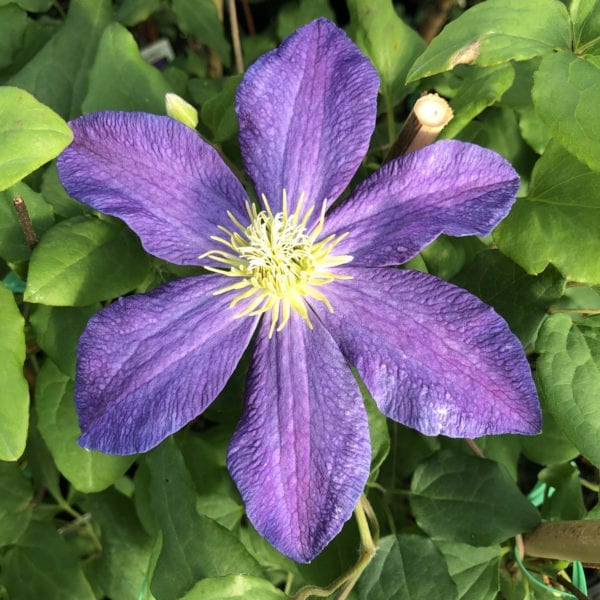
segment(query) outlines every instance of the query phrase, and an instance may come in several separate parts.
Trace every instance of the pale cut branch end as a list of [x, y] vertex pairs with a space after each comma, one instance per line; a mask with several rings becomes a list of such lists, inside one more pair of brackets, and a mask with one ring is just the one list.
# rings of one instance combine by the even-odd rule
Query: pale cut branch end
[[387, 162], [402, 155], [424, 147], [434, 142], [439, 133], [453, 117], [453, 112], [447, 101], [436, 93], [430, 93], [422, 96], [418, 99], [405, 122], [400, 134], [391, 148], [384, 162]]

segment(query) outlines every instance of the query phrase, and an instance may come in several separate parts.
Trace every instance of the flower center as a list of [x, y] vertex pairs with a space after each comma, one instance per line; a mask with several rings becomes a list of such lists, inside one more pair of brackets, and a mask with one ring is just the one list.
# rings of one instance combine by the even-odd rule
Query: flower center
[[303, 193], [294, 212], [288, 213], [286, 193], [284, 189], [281, 212], [273, 214], [265, 196], [262, 197], [265, 210], [258, 212], [255, 206], [247, 202], [246, 209], [251, 223], [245, 227], [232, 214], [228, 212], [234, 228], [218, 227], [225, 237], [211, 236], [213, 240], [225, 246], [227, 250], [216, 249], [201, 255], [223, 264], [223, 268], [207, 267], [207, 269], [239, 280], [215, 292], [219, 294], [234, 290], [241, 290], [230, 304], [231, 309], [245, 300], [244, 308], [234, 316], [254, 316], [268, 312], [272, 313], [269, 336], [283, 328], [289, 319], [293, 309], [312, 327], [305, 299], [310, 298], [323, 302], [332, 313], [333, 308], [326, 297], [318, 288], [336, 279], [347, 279], [351, 277], [332, 273], [332, 268], [350, 262], [353, 257], [346, 255], [333, 256], [330, 251], [348, 234], [334, 235], [318, 240], [323, 227], [326, 205], [324, 201], [319, 218], [312, 227], [307, 226], [314, 207], [303, 212]]

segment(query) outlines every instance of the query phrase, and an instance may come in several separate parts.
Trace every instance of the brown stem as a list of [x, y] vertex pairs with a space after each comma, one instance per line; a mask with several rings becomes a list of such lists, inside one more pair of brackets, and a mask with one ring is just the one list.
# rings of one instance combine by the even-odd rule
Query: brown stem
[[235, 0], [228, 0], [228, 8], [232, 41], [235, 61], [236, 68], [236, 72], [241, 75], [244, 71], [244, 67], [242, 55], [238, 20]]
[[572, 594], [579, 600], [589, 600], [588, 596], [584, 594], [576, 587], [564, 577], [559, 574], [558, 573], [555, 580]]
[[402, 155], [426, 146], [432, 143], [440, 132], [453, 117], [453, 113], [447, 101], [435, 93], [422, 95], [415, 104], [395, 142], [390, 149], [384, 161], [388, 162]]
[[[209, 57], [207, 72], [208, 70], [208, 77], [217, 79], [223, 77], [223, 64], [218, 54], [212, 49], [208, 48], [208, 59]], [[223, 0], [213, 0], [216, 7], [219, 20], [223, 23], [224, 17], [224, 11]]]
[[438, 0], [433, 4], [432, 4], [423, 24], [420, 29], [420, 34], [428, 44], [439, 32], [443, 27], [448, 19], [448, 15], [456, 0]]
[[248, 0], [242, 0], [242, 4], [247, 31], [250, 36], [256, 35], [256, 29], [251, 10]]
[[25, 202], [21, 196], [18, 195], [13, 198], [13, 204], [15, 208], [20, 225], [29, 248], [32, 249], [36, 246], [38, 241], [35, 232], [32, 221], [28, 212]]
[[525, 551], [528, 556], [581, 562], [595, 564], [600, 567], [600, 521], [592, 520], [585, 521], [562, 521], [542, 523], [533, 531], [524, 536]]
[[480, 458], [485, 459], [485, 455], [473, 439], [465, 438], [465, 441], [474, 454]]

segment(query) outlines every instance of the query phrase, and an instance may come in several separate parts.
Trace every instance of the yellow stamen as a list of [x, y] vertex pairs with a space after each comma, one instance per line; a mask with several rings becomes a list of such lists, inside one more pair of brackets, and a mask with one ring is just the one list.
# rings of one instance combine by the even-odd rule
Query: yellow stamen
[[251, 224], [245, 226], [231, 213], [227, 213], [233, 225], [233, 230], [223, 226], [217, 227], [224, 236], [210, 236], [214, 241], [225, 246], [227, 250], [217, 249], [204, 253], [201, 258], [209, 257], [224, 267], [206, 267], [210, 271], [240, 280], [217, 290], [214, 294], [220, 294], [234, 290], [241, 290], [230, 303], [231, 309], [242, 303], [243, 307], [234, 317], [255, 316], [270, 312], [271, 318], [269, 337], [276, 331], [281, 331], [288, 321], [293, 309], [312, 328], [307, 303], [311, 299], [322, 303], [333, 313], [331, 304], [323, 292], [317, 289], [337, 279], [349, 279], [353, 277], [335, 273], [332, 269], [351, 261], [352, 257], [348, 255], [332, 255], [331, 251], [348, 235], [330, 235], [320, 241], [316, 241], [323, 228], [327, 201], [323, 202], [317, 221], [312, 226], [308, 225], [313, 212], [312, 205], [304, 212], [304, 192], [300, 197], [293, 212], [289, 214], [287, 194], [283, 189], [282, 211], [274, 214], [266, 196], [262, 196], [264, 210], [259, 212], [254, 205], [246, 201], [246, 211]]

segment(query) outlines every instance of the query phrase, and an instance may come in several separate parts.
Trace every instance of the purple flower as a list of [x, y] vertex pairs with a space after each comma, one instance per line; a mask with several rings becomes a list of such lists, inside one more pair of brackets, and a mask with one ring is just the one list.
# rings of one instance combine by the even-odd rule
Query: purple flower
[[68, 192], [96, 209], [123, 219], [140, 237], [147, 251], [174, 264], [204, 266], [213, 273], [174, 281], [148, 293], [122, 298], [93, 317], [80, 341], [75, 396], [84, 447], [121, 455], [146, 451], [199, 415], [223, 388], [252, 337], [256, 336], [243, 414], [228, 450], [228, 468], [244, 499], [250, 521], [274, 546], [297, 561], [309, 561], [337, 534], [351, 514], [369, 475], [370, 445], [365, 405], [350, 366], [354, 366], [383, 414], [429, 435], [477, 437], [486, 434], [539, 432], [539, 406], [524, 351], [503, 320], [474, 296], [431, 275], [389, 267], [407, 261], [442, 232], [452, 235], [487, 235], [509, 210], [518, 187], [518, 177], [508, 162], [489, 150], [456, 141], [444, 141], [390, 162], [356, 188], [345, 202], [328, 210], [350, 181], [365, 154], [375, 122], [378, 78], [371, 64], [341, 30], [322, 18], [300, 29], [249, 69], [236, 95], [241, 149], [245, 167], [260, 200], [258, 209], [216, 151], [190, 129], [170, 118], [140, 113], [101, 112], [73, 120], [74, 142], [59, 158], [59, 175]]

